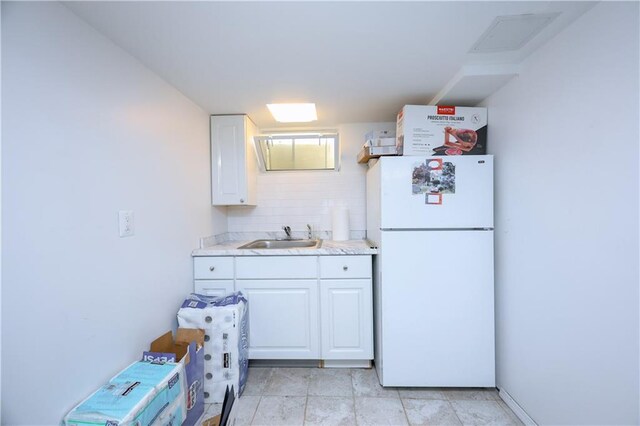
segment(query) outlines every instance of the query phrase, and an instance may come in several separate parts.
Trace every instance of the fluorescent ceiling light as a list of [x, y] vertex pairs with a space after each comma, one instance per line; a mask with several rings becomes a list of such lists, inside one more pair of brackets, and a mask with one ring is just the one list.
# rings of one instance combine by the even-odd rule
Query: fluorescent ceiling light
[[316, 108], [314, 103], [281, 103], [277, 104], [267, 104], [267, 106], [276, 121], [288, 123], [295, 122], [309, 122], [317, 120]]

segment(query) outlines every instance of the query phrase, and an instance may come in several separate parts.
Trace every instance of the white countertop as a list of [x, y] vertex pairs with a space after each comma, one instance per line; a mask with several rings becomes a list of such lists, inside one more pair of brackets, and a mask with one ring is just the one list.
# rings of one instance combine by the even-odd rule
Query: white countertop
[[219, 244], [197, 249], [192, 252], [192, 256], [265, 256], [302, 255], [372, 255], [377, 253], [377, 249], [371, 247], [371, 244], [365, 240], [350, 240], [344, 241], [322, 240], [322, 244], [320, 248], [299, 248], [277, 249], [237, 249], [250, 241], [229, 241]]

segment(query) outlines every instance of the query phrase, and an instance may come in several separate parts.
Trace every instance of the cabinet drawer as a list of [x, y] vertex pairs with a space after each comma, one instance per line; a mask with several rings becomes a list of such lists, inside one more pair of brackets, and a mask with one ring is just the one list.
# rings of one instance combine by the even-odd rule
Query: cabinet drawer
[[372, 274], [371, 256], [361, 256], [345, 255], [343, 256], [320, 256], [320, 278], [338, 279], [343, 278], [371, 278]]
[[283, 279], [306, 278], [317, 278], [317, 256], [257, 256], [255, 257], [236, 257], [238, 279]]
[[194, 257], [194, 279], [234, 279], [234, 264], [233, 257]]

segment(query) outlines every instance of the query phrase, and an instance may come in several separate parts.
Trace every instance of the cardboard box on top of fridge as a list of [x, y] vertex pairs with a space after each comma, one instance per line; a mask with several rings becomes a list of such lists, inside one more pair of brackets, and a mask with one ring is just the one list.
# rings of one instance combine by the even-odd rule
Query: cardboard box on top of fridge
[[177, 328], [175, 342], [170, 330], [152, 342], [150, 346], [150, 351], [143, 352], [143, 361], [158, 362], [179, 362], [184, 365], [186, 380], [185, 398], [186, 402], [187, 416], [183, 426], [195, 426], [204, 412], [204, 330], [192, 328]]
[[64, 417], [62, 424], [66, 426], [85, 426], [89, 424], [99, 424], [107, 426], [142, 424], [152, 424], [161, 418], [168, 421], [162, 424], [175, 424], [180, 425], [186, 418], [185, 390], [186, 384], [184, 369], [184, 365], [180, 363], [157, 363], [137, 361], [119, 373], [99, 389], [79, 404]]
[[392, 146], [395, 148], [396, 144], [396, 140], [395, 136], [391, 137], [380, 138], [372, 140], [368, 140], [364, 145], [365, 149], [367, 147], [388, 147]]
[[369, 141], [375, 141], [380, 139], [393, 138], [395, 139], [396, 134], [394, 130], [373, 130], [368, 132], [365, 136], [365, 142], [370, 145]]
[[386, 155], [396, 155], [396, 148], [395, 144], [390, 146], [366, 146], [361, 149], [357, 156], [357, 162], [362, 164], [367, 163], [370, 159], [375, 158]]
[[396, 140], [398, 155], [413, 156], [466, 155], [486, 155], [487, 133], [487, 109], [479, 107], [405, 105], [397, 115]]

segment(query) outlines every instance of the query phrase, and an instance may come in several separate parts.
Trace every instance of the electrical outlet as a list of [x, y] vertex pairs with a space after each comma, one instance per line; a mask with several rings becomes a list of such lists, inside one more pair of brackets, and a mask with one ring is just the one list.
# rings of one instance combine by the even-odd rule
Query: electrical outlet
[[120, 237], [124, 237], [133, 236], [135, 228], [134, 227], [134, 215], [133, 211], [129, 210], [123, 210], [119, 212], [119, 233]]

